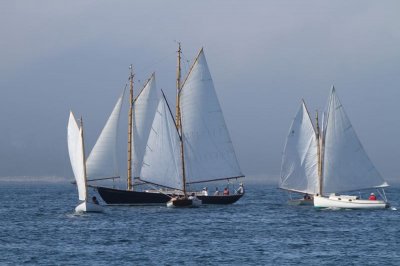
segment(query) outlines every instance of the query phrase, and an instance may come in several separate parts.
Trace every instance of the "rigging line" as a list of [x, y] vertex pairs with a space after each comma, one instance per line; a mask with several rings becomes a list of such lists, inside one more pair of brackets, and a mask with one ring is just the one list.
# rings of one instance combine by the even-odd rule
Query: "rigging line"
[[143, 72], [147, 72], [151, 69], [150, 68], [156, 65], [158, 65], [162, 62], [166, 60], [167, 58], [172, 57], [173, 54], [175, 58], [175, 50], [173, 53], [169, 53], [159, 59], [152, 62], [153, 63], [148, 64], [143, 67], [141, 67], [141, 71]]
[[182, 140], [182, 137], [180, 133], [179, 132], [175, 119], [170, 107], [165, 95], [163, 90], [161, 88], [162, 95], [167, 105], [168, 109], [173, 121], [178, 134], [181, 140]]

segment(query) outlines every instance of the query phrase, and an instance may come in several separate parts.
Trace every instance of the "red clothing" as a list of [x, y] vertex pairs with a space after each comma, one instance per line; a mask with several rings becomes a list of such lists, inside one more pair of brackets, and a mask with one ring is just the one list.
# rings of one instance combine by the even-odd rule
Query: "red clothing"
[[229, 195], [229, 190], [228, 189], [224, 189], [223, 195]]
[[377, 197], [374, 195], [370, 195], [369, 198], [369, 200], [377, 200]]

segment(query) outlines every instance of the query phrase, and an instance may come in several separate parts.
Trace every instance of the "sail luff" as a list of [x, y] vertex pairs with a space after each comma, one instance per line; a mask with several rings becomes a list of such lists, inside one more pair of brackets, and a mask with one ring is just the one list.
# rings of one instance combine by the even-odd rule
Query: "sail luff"
[[335, 91], [335, 87], [332, 87], [329, 102], [326, 125], [326, 130], [324, 133], [324, 145], [323, 176], [324, 180], [323, 187], [324, 194], [335, 192], [344, 192], [372, 188], [385, 186], [386, 183], [381, 176], [366, 153], [346, 113]]
[[223, 115], [205, 57], [203, 49], [201, 49], [192, 66], [180, 91], [180, 111], [182, 122], [182, 137], [184, 144], [184, 150], [186, 179], [187, 183], [196, 182], [204, 180], [219, 179], [225, 179], [232, 176], [240, 176], [242, 175]]
[[281, 177], [279, 187], [283, 189], [299, 192], [313, 194], [318, 193], [318, 167], [317, 142], [316, 131], [312, 122], [311, 117], [303, 100], [299, 109], [291, 124], [287, 137], [283, 153], [281, 171]]
[[130, 84], [129, 104], [128, 125], [128, 144], [127, 165], [127, 190], [132, 190], [132, 152], [133, 134], [132, 130], [133, 118], [133, 77], [134, 79], [133, 68], [131, 64], [130, 66], [130, 78], [129, 76]]
[[85, 201], [87, 201], [88, 192], [87, 181], [86, 161], [85, 151], [84, 136], [83, 122], [83, 118], [81, 115], [80, 124], [80, 130], [81, 144], [82, 156], [83, 172], [85, 187]]
[[125, 87], [121, 95], [118, 99], [108, 119], [97, 140], [86, 161], [87, 175], [91, 180], [96, 179], [113, 176], [115, 177], [119, 176], [117, 154], [117, 141], [119, 121], [120, 113], [125, 93]]
[[176, 119], [179, 136], [180, 146], [180, 157], [182, 169], [181, 168], [182, 173], [182, 177], [183, 189], [184, 195], [186, 195], [186, 179], [185, 164], [184, 149], [183, 138], [182, 121], [180, 105], [180, 92], [182, 88], [181, 85], [181, 45], [179, 42], [178, 54], [177, 75], [177, 91], [176, 112]]
[[176, 189], [183, 190], [184, 186], [182, 180], [180, 153], [180, 144], [179, 135], [176, 128], [176, 125], [168, 109], [165, 99], [161, 98], [159, 102], [147, 143], [140, 175], [141, 180], [162, 186]]
[[141, 168], [143, 162], [143, 158], [151, 128], [152, 123], [154, 118], [158, 103], [158, 99], [156, 83], [155, 74], [153, 73], [137, 97], [135, 98], [133, 106], [133, 122], [132, 129], [133, 133], [132, 149], [132, 153], [133, 175], [136, 180], [139, 177]]
[[67, 140], [68, 144], [68, 149], [71, 165], [74, 175], [78, 191], [79, 200], [85, 201], [87, 197], [87, 192], [85, 176], [84, 152], [82, 148], [83, 147], [81, 130], [78, 125], [72, 111], [70, 113], [67, 130], [68, 134]]

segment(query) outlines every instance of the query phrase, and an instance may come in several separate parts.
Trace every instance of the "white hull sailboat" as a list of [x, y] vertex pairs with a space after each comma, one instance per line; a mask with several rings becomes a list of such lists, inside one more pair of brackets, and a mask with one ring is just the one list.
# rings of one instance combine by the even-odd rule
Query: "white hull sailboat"
[[359, 209], [381, 209], [388, 208], [389, 204], [382, 200], [375, 200], [361, 199], [357, 196], [341, 195], [337, 195], [333, 194], [328, 197], [318, 196], [314, 196], [314, 206], [318, 208], [330, 208]]
[[[200, 201], [193, 194], [194, 200], [189, 197], [186, 186], [193, 184], [235, 179], [243, 177], [233, 147], [223, 116], [203, 50], [201, 49], [184, 81], [181, 86], [180, 61], [181, 48], [179, 44], [178, 57], [176, 116], [175, 120], [164, 96], [160, 101], [148, 140], [141, 170], [140, 180], [166, 188], [179, 190], [183, 192], [183, 197], [174, 198], [166, 204], [170, 207], [180, 207], [197, 206]], [[236, 201], [244, 194], [234, 195]], [[208, 198], [214, 196], [202, 196]], [[224, 196], [228, 199], [232, 196]], [[215, 196], [220, 201], [219, 197]]]
[[80, 203], [75, 209], [76, 212], [103, 212], [102, 207], [98, 204], [93, 203], [89, 201], [88, 196], [88, 189], [86, 173], [86, 163], [84, 147], [83, 127], [83, 123], [81, 118], [81, 126], [79, 127], [72, 112], [70, 112], [69, 120], [68, 125], [68, 148], [70, 160], [77, 186]]
[[[317, 115], [316, 129], [313, 125], [303, 102], [301, 108], [293, 122], [287, 141], [284, 154], [282, 168], [281, 188], [291, 191], [311, 194], [313, 198], [313, 205], [318, 208], [372, 209], [381, 209], [389, 207], [384, 190], [388, 185], [379, 173], [369, 158], [359, 140], [336, 94], [335, 88], [332, 87], [327, 110], [324, 116], [322, 128], [319, 128]], [[382, 199], [363, 199], [359, 196], [348, 195], [342, 194], [351, 191], [372, 190], [377, 190]]]

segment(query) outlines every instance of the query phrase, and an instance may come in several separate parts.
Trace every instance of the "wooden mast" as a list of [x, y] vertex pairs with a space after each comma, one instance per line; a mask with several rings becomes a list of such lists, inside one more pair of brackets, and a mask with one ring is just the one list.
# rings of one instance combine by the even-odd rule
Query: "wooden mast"
[[130, 89], [129, 104], [129, 108], [128, 129], [128, 160], [127, 181], [127, 190], [132, 190], [132, 162], [131, 164], [132, 158], [132, 133], [133, 113], [133, 79], [134, 77], [132, 65], [130, 65], [130, 74], [129, 78], [130, 82]]
[[184, 195], [186, 198], [186, 181], [185, 170], [184, 153], [183, 138], [182, 123], [180, 107], [181, 78], [181, 45], [179, 41], [178, 46], [178, 52], [177, 73], [177, 77], [176, 84], [177, 88], [176, 107], [176, 119], [177, 127], [179, 131], [180, 135], [180, 150], [182, 166], [183, 190]]
[[318, 181], [319, 179], [318, 186], [318, 193], [321, 197], [322, 195], [322, 190], [323, 184], [322, 175], [322, 171], [321, 144], [322, 144], [320, 131], [319, 124], [318, 113], [318, 109], [316, 112], [316, 129], [317, 147], [318, 166]]
[[84, 141], [83, 119], [81, 116], [80, 123], [80, 132], [82, 141], [82, 145], [83, 163], [84, 174], [85, 190], [85, 200], [87, 203], [88, 199], [88, 194], [87, 181], [86, 164], [85, 148]]

